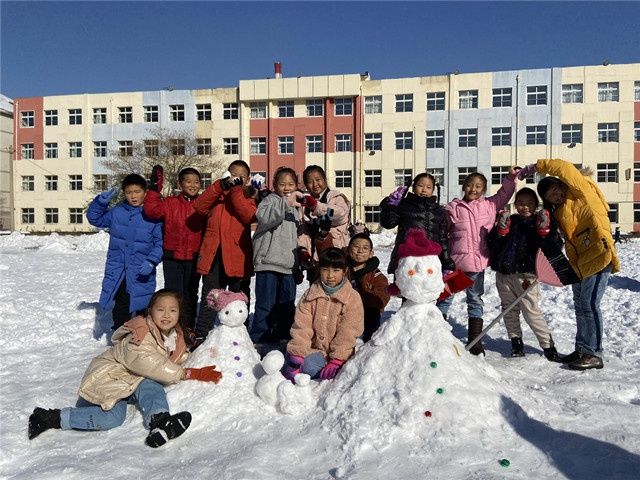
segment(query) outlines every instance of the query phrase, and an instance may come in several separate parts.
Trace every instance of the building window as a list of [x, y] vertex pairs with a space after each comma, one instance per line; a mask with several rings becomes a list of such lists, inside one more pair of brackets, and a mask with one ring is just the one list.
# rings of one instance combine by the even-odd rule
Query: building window
[[477, 129], [459, 129], [459, 147], [477, 147]]
[[395, 186], [397, 187], [404, 186], [410, 186], [413, 178], [412, 169], [395, 169], [394, 172], [394, 178]]
[[426, 110], [429, 111], [445, 110], [445, 92], [430, 92], [426, 94]]
[[[212, 153], [212, 144], [211, 139], [207, 138], [205, 139], [197, 139], [196, 142], [196, 151], [197, 155], [211, 155]], [[236, 151], [237, 149], [237, 144], [236, 146]]]
[[171, 139], [170, 142], [170, 150], [172, 155], [177, 156], [185, 155], [186, 148], [185, 145], [185, 140], [183, 139]]
[[58, 144], [56, 143], [45, 143], [45, 158], [50, 159], [54, 159], [58, 158]]
[[443, 185], [444, 185], [444, 168], [427, 168], [425, 172], [430, 174], [434, 177], [436, 184]]
[[279, 101], [278, 104], [278, 116], [281, 117], [293, 117], [294, 115], [294, 102], [292, 101]]
[[203, 190], [207, 188], [212, 185], [213, 181], [213, 178], [211, 173], [201, 173], [201, 187]]
[[144, 106], [144, 122], [147, 123], [154, 123], [158, 122], [159, 116], [159, 109], [157, 105], [151, 105], [149, 106]]
[[511, 146], [511, 127], [493, 127], [492, 130], [492, 146]]
[[373, 114], [382, 113], [382, 96], [378, 95], [379, 96], [365, 96], [365, 114]]
[[365, 170], [365, 187], [381, 187], [382, 181], [382, 170]]
[[21, 144], [21, 158], [24, 159], [34, 159], [34, 144], [32, 143], [24, 143], [26, 144]]
[[458, 167], [458, 185], [462, 186], [467, 177], [471, 174], [476, 172], [478, 168], [474, 167]]
[[306, 136], [306, 151], [309, 153], [318, 153], [323, 151], [322, 141], [322, 137], [323, 136], [319, 135]]
[[380, 223], [380, 210], [379, 206], [373, 205], [374, 206], [368, 205], [364, 207], [365, 217], [365, 223]]
[[69, 208], [69, 223], [72, 224], [82, 224], [83, 222], [83, 209], [81, 208]]
[[238, 138], [224, 138], [223, 141], [223, 151], [225, 155], [237, 155], [238, 153]]
[[122, 141], [118, 141], [119, 147], [119, 154], [124, 157], [129, 157], [133, 156], [133, 142], [130, 140], [124, 140]]
[[336, 188], [352, 188], [352, 170], [335, 170], [335, 184]]
[[459, 92], [459, 109], [478, 109], [478, 90], [464, 90]]
[[281, 154], [294, 154], [294, 136], [282, 136], [278, 138], [278, 152]]
[[353, 102], [352, 98], [335, 98], [335, 116], [349, 116], [353, 114]]
[[491, 183], [495, 185], [501, 184], [508, 174], [511, 167], [507, 166], [501, 166], [497, 167], [491, 167]]
[[145, 140], [144, 143], [145, 155], [148, 157], [155, 157], [159, 156], [159, 141], [157, 140]]
[[378, 151], [382, 150], [382, 133], [365, 133], [364, 140], [365, 138], [365, 151]]
[[82, 175], [69, 175], [69, 189], [72, 191], [81, 191], [83, 188], [83, 184]]
[[539, 125], [535, 126], [526, 126], [526, 145], [546, 145], [546, 135], [547, 129], [546, 125]]
[[81, 158], [82, 156], [82, 142], [69, 142], [69, 156], [72, 158]]
[[175, 105], [169, 105], [170, 111], [170, 120], [173, 121], [177, 122], [181, 122], [185, 121], [185, 112], [184, 105], [182, 104], [177, 104]]
[[618, 142], [618, 123], [598, 123], [597, 127], [598, 133], [598, 142], [603, 143], [614, 142]]
[[21, 220], [22, 224], [31, 224], [35, 223], [35, 212], [34, 208], [22, 208], [21, 211]]
[[563, 84], [562, 87], [562, 103], [583, 103], [583, 84]]
[[351, 152], [351, 134], [335, 134], [335, 152]]
[[108, 185], [107, 183], [108, 179], [106, 174], [94, 174], [93, 177], [93, 182], [94, 190], [99, 191], [103, 191], [107, 190]]
[[34, 127], [35, 123], [35, 112], [33, 111], [22, 111], [21, 114], [21, 121], [20, 126], [23, 128], [30, 128]]
[[617, 203], [609, 203], [608, 206], [609, 206], [609, 210], [608, 214], [609, 220], [612, 223], [618, 223], [619, 219], [619, 207]]
[[93, 108], [93, 123], [96, 124], [106, 124], [107, 122], [107, 112], [106, 108]]
[[492, 91], [492, 97], [493, 107], [512, 107], [512, 88], [494, 88]]
[[82, 123], [82, 110], [80, 109], [70, 109], [68, 110], [69, 116], [69, 125], [81, 125]]
[[636, 162], [638, 163], [634, 163], [634, 182], [640, 182], [640, 162]]
[[604, 82], [602, 83], [598, 83], [598, 102], [619, 102], [619, 82]]
[[[128, 106], [124, 107], [118, 107], [119, 113], [119, 123], [133, 123], [132, 111], [132, 107], [131, 106]], [[95, 118], [95, 114], [94, 112], [94, 116]]]
[[258, 154], [263, 155], [261, 154], [266, 154], [266, 137], [251, 137], [250, 140], [250, 154], [256, 155]]
[[323, 107], [323, 99], [312, 99], [306, 101], [306, 106], [307, 116], [311, 117], [318, 116], [322, 116], [324, 108]]
[[413, 94], [400, 94], [395, 96], [395, 112], [413, 112]]
[[640, 203], [634, 203], [633, 206], [633, 222], [636, 223], [640, 223]]
[[527, 105], [547, 105], [547, 86], [527, 86]]
[[45, 208], [45, 223], [48, 224], [57, 224], [59, 220], [58, 216], [59, 218], [58, 212], [59, 212], [58, 208]]
[[634, 84], [634, 101], [640, 101], [640, 81], [635, 81]]
[[22, 191], [34, 191], [35, 182], [34, 180], [34, 176], [31, 175], [21, 176], [22, 182]]
[[563, 124], [561, 127], [561, 140], [563, 144], [573, 144], [582, 143], [582, 124]]
[[426, 130], [426, 148], [431, 149], [444, 148], [445, 144], [445, 130]]
[[405, 150], [409, 149], [409, 150], [413, 149], [413, 132], [395, 132], [395, 150]]
[[45, 121], [45, 125], [50, 126], [57, 126], [58, 124], [58, 110], [46, 110], [44, 111]]
[[58, 176], [56, 175], [46, 175], [45, 178], [45, 190], [48, 191], [57, 191], [58, 189]]
[[614, 183], [618, 182], [618, 163], [598, 163], [597, 166], [597, 182], [601, 182]]
[[238, 119], [238, 104], [236, 103], [224, 103], [223, 106], [223, 119]]
[[107, 142], [105, 141], [94, 141], [94, 156], [97, 157], [102, 158], [107, 157]]
[[634, 141], [639, 142], [640, 142], [640, 122], [634, 122]]
[[210, 103], [205, 104], [196, 104], [196, 119], [199, 121], [210, 121], [212, 118], [212, 108]]
[[255, 119], [259, 119], [266, 118], [267, 112], [266, 102], [250, 102], [250, 118]]

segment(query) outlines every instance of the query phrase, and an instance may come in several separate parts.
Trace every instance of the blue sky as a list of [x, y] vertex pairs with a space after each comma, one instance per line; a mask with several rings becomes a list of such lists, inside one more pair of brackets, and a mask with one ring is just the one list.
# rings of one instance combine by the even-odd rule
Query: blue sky
[[626, 2], [224, 2], [0, 2], [1, 28], [1, 63], [0, 92], [12, 98], [60, 94], [158, 90], [168, 86], [178, 89], [233, 87], [241, 80], [272, 77], [274, 60], [282, 60], [284, 77], [369, 72], [374, 79], [443, 74], [450, 71], [471, 72], [598, 64], [607, 59], [612, 63], [640, 62], [639, 2]]

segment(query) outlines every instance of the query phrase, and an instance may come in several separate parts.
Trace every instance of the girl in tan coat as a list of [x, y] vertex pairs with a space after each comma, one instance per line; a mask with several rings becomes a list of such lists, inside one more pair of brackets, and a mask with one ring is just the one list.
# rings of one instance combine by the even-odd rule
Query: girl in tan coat
[[91, 362], [81, 382], [77, 407], [44, 410], [36, 406], [29, 419], [29, 439], [33, 439], [49, 428], [85, 430], [108, 430], [124, 423], [128, 404], [136, 404], [142, 412], [144, 424], [150, 431], [145, 442], [148, 446], [158, 447], [185, 432], [191, 421], [191, 414], [187, 411], [171, 415], [163, 386], [185, 379], [192, 379], [217, 383], [223, 375], [212, 366], [197, 369], [180, 367], [188, 355], [180, 320], [180, 310], [181, 298], [178, 292], [163, 289], [153, 295], [148, 308], [146, 317], [138, 316], [127, 322], [114, 333], [112, 341], [114, 345]]
[[340, 249], [333, 247], [321, 252], [319, 261], [320, 276], [305, 293], [297, 306], [291, 334], [292, 339], [287, 345], [288, 361], [284, 373], [287, 378], [293, 379], [297, 373], [305, 373], [314, 378], [325, 380], [334, 378], [345, 362], [353, 355], [357, 338], [361, 336], [364, 330], [364, 313], [361, 298], [346, 278], [347, 262], [346, 256]]

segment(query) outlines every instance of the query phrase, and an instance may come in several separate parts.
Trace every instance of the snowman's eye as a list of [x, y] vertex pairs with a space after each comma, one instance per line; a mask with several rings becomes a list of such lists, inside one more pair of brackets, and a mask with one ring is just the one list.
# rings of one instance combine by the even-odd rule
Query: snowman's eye
[[427, 274], [430, 275], [434, 274], [433, 273], [433, 269], [432, 268], [428, 268], [427, 270]]

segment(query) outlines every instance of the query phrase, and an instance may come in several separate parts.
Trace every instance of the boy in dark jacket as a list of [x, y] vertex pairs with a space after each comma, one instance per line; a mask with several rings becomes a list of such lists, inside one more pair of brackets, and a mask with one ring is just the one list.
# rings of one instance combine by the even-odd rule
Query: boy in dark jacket
[[360, 294], [364, 309], [364, 326], [363, 341], [367, 342], [380, 325], [381, 314], [389, 301], [390, 297], [387, 291], [388, 281], [385, 275], [378, 269], [379, 259], [373, 255], [373, 244], [369, 236], [364, 233], [358, 233], [351, 237], [348, 248], [348, 265], [347, 276], [351, 282], [352, 287]]
[[105, 271], [99, 303], [102, 308], [106, 309], [114, 302], [112, 314], [114, 331], [138, 313], [145, 310], [156, 288], [156, 267], [162, 258], [162, 223], [153, 221], [144, 215], [142, 206], [147, 192], [147, 184], [144, 178], [136, 174], [130, 174], [123, 179], [121, 186], [126, 200], [109, 209], [109, 202], [119, 193], [117, 188], [102, 193], [94, 198], [88, 208], [86, 215], [90, 224], [99, 228], [108, 228], [110, 237], [105, 267]]

